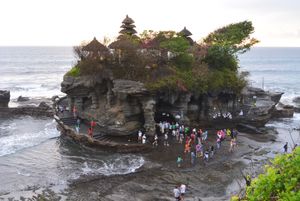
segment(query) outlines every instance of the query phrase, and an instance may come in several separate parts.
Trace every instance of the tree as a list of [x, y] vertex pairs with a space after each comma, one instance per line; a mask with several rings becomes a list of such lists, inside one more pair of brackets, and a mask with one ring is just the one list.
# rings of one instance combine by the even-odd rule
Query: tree
[[239, 53], [243, 53], [249, 50], [251, 46], [259, 42], [256, 38], [251, 38], [250, 34], [254, 33], [254, 28], [251, 21], [244, 21], [242, 22], [237, 23], [233, 24], [230, 24], [215, 31], [209, 34], [204, 40], [205, 43], [211, 45], [211, 46], [215, 46], [215, 45], [225, 49], [231, 54]]
[[224, 68], [228, 68], [235, 71], [237, 70], [238, 64], [237, 54], [244, 53], [250, 49], [250, 47], [259, 42], [258, 40], [250, 36], [254, 31], [254, 27], [252, 26], [252, 22], [248, 21], [245, 21], [233, 24], [230, 24], [211, 33], [204, 39], [204, 43], [209, 47], [207, 53], [207, 55], [203, 61], [207, 62], [210, 67], [220, 69]]

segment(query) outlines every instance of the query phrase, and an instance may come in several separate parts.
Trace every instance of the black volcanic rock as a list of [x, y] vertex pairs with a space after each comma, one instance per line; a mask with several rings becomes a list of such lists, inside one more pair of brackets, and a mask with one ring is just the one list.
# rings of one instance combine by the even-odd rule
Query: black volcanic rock
[[18, 96], [20, 97], [17, 98], [17, 102], [22, 102], [29, 101], [29, 97]]
[[[131, 80], [114, 79], [107, 74], [99, 76], [82, 76], [76, 77], [64, 76], [61, 91], [67, 94], [68, 105], [69, 109], [75, 107], [78, 111], [78, 115], [82, 118], [88, 120], [94, 119], [103, 128], [103, 132], [109, 135], [127, 135], [135, 133], [140, 129], [144, 129], [148, 135], [154, 135], [156, 123], [163, 120], [162, 114], [169, 114], [167, 118], [171, 121], [176, 121], [191, 125], [208, 126], [219, 126], [223, 121], [234, 126], [240, 123], [251, 126], [258, 127], [264, 126], [272, 117], [273, 112], [283, 93], [275, 93], [267, 92], [261, 89], [249, 87], [244, 89], [242, 93], [238, 95], [230, 91], [225, 91], [203, 94], [196, 94], [186, 91], [165, 90], [155, 91], [149, 91], [143, 83]], [[244, 115], [238, 115], [242, 109]]]
[[2, 90], [0, 90], [0, 107], [5, 108], [7, 108], [10, 100], [10, 91]]

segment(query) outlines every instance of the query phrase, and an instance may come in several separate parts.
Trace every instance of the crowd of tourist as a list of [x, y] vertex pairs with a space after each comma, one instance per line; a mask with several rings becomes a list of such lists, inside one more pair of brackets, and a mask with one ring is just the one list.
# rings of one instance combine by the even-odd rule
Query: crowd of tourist
[[[195, 128], [191, 129], [183, 124], [179, 124], [178, 122], [172, 122], [164, 121], [158, 123], [159, 131], [155, 135], [153, 139], [152, 145], [157, 146], [160, 144], [164, 146], [169, 147], [172, 142], [183, 144], [184, 148], [183, 155], [185, 156], [190, 153], [191, 163], [193, 166], [197, 158], [202, 158], [207, 161], [214, 156], [215, 150], [215, 145], [217, 150], [221, 148], [222, 143], [226, 138], [230, 138], [230, 145], [229, 152], [233, 152], [237, 146], [237, 141], [236, 141], [238, 133], [236, 129], [222, 129], [216, 131], [216, 139], [215, 143], [208, 143], [207, 139], [208, 137], [208, 130], [197, 129]], [[138, 142], [145, 144], [147, 141], [147, 135], [140, 130], [138, 133]], [[179, 156], [178, 155], [177, 162], [178, 167], [182, 167], [183, 157]], [[161, 136], [162, 142], [159, 142], [159, 135]]]

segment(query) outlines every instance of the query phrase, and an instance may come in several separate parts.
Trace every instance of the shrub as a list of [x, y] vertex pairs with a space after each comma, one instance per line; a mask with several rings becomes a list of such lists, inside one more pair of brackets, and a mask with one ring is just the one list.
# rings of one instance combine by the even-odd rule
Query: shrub
[[66, 75], [74, 77], [78, 77], [80, 75], [80, 71], [79, 67], [75, 66], [69, 71], [68, 71]]
[[265, 173], [260, 175], [252, 181], [251, 185], [246, 189], [246, 196], [240, 200], [249, 201], [274, 201], [296, 201], [300, 200], [300, 152], [300, 147], [297, 147], [292, 153], [288, 154], [281, 155], [277, 155], [271, 162], [271, 164], [265, 167]]

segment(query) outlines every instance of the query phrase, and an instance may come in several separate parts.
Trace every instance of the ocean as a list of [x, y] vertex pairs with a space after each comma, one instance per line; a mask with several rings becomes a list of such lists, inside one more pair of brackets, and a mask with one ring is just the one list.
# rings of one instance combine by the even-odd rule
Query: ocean
[[[97, 175], [127, 174], [133, 172], [144, 164], [145, 160], [142, 156], [134, 154], [107, 154], [103, 152], [85, 148], [71, 141], [59, 138], [59, 133], [56, 129], [56, 123], [50, 119], [36, 119], [32, 117], [22, 117], [13, 119], [0, 116], [0, 196], [11, 193], [15, 195], [19, 192], [25, 192], [35, 188], [55, 187], [59, 189], [64, 189], [68, 183], [82, 175], [90, 174]], [[0, 47], [0, 90], [11, 90], [11, 106], [19, 105], [16, 100], [19, 96], [34, 98], [50, 98], [54, 95], [63, 95], [60, 91], [60, 84], [64, 75], [76, 61], [71, 47]], [[300, 94], [300, 48], [261, 48], [257, 47], [239, 57], [240, 61], [240, 70], [250, 72], [249, 81], [252, 86], [262, 87], [266, 90], [284, 92], [282, 103], [293, 104], [292, 99]], [[285, 129], [299, 127], [300, 115], [295, 113], [294, 118], [271, 121], [267, 126]]]

